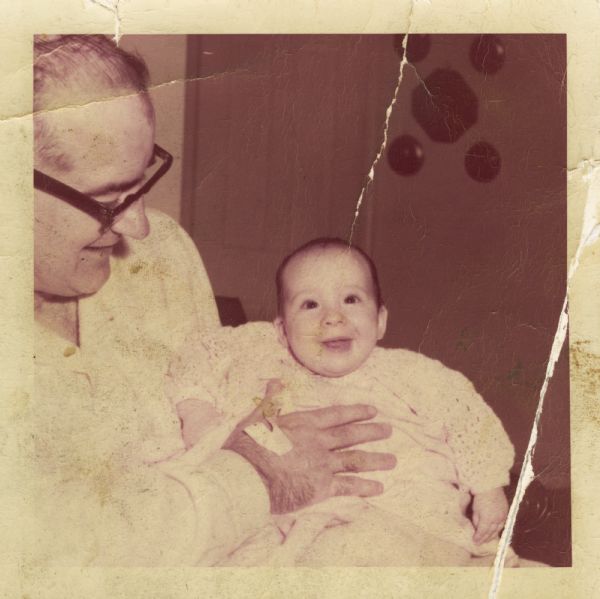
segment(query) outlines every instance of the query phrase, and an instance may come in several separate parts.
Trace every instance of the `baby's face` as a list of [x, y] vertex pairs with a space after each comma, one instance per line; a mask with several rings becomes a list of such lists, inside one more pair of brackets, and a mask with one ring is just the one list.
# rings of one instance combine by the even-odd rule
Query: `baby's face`
[[387, 317], [385, 306], [378, 309], [368, 265], [360, 255], [342, 248], [315, 249], [292, 259], [283, 272], [283, 314], [275, 320], [281, 342], [289, 349], [297, 360], [312, 372], [329, 377], [338, 377], [348, 374], [361, 366], [385, 332]]

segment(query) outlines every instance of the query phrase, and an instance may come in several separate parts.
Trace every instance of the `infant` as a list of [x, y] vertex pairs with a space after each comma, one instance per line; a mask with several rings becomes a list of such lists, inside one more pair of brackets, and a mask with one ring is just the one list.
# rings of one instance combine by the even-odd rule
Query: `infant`
[[[387, 317], [375, 266], [367, 253], [336, 238], [323, 238], [305, 244], [285, 259], [277, 271], [278, 315], [273, 323], [251, 323], [234, 329], [225, 328], [211, 336], [193, 339], [171, 370], [171, 399], [176, 403], [186, 447], [208, 441], [212, 430], [226, 422], [234, 423], [251, 410], [251, 399], [268, 397], [262, 405], [268, 422], [279, 413], [323, 407], [327, 405], [362, 403], [376, 406], [379, 418], [393, 426], [391, 438], [372, 443], [364, 448], [393, 453], [399, 462], [393, 471], [369, 473], [368, 477], [385, 483], [383, 495], [367, 498], [335, 498], [287, 516], [273, 516], [273, 526], [247, 542], [227, 565], [257, 564], [268, 555], [285, 555], [270, 562], [282, 565], [473, 565], [473, 558], [487, 557], [490, 564], [509, 509], [503, 488], [507, 483], [515, 452], [499, 420], [465, 377], [418, 353], [399, 349], [384, 349], [376, 346], [386, 331]], [[259, 424], [246, 431], [269, 449], [285, 451], [283, 431]], [[371, 534], [373, 545], [362, 542]], [[472, 519], [465, 516], [470, 503]], [[383, 534], [392, 540], [380, 543]]]

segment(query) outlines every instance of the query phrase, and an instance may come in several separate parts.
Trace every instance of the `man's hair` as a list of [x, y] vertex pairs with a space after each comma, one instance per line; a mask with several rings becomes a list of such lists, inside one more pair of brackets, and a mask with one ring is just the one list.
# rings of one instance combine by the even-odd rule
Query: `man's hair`
[[141, 58], [120, 48], [106, 36], [98, 35], [55, 35], [51, 36], [37, 35], [34, 40], [34, 113], [38, 117], [34, 119], [35, 135], [35, 152], [37, 157], [63, 171], [68, 171], [70, 167], [69, 159], [60, 147], [60, 139], [50, 128], [40, 113], [60, 108], [64, 101], [65, 92], [72, 90], [85, 95], [85, 99], [73, 98], [72, 103], [99, 101], [107, 98], [100, 97], [101, 90], [116, 90], [118, 95], [130, 93], [146, 93], [148, 88], [148, 69]]
[[279, 316], [283, 314], [284, 296], [284, 283], [283, 279], [286, 267], [297, 256], [317, 250], [323, 250], [331, 248], [338, 248], [353, 252], [361, 256], [368, 266], [377, 307], [380, 308], [384, 305], [377, 269], [373, 261], [367, 253], [359, 247], [351, 244], [339, 238], [331, 237], [320, 237], [312, 240], [302, 245], [286, 256], [280, 264], [276, 272], [275, 278], [277, 298], [277, 308]]

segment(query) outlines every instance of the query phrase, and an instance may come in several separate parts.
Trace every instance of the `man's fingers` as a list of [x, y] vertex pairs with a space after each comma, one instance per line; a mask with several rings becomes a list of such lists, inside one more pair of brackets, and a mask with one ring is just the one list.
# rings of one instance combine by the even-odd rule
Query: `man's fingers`
[[356, 423], [330, 428], [323, 433], [326, 434], [325, 442], [325, 446], [330, 449], [342, 449], [366, 442], [384, 439], [391, 435], [392, 429], [390, 425], [383, 423]]
[[331, 496], [356, 496], [365, 497], [378, 495], [382, 493], [384, 489], [383, 484], [379, 482], [348, 475], [341, 476], [337, 475], [332, 479], [331, 488]]
[[333, 464], [333, 473], [350, 472], [362, 472], [384, 470], [389, 470], [395, 467], [397, 460], [393, 454], [368, 452], [357, 450], [349, 450], [351, 451], [335, 452], [331, 453]]
[[377, 415], [377, 411], [373, 406], [358, 404], [346, 406], [335, 406], [314, 410], [310, 410], [302, 412], [295, 412], [278, 417], [278, 425], [283, 428], [295, 428], [299, 426], [312, 426], [319, 429], [326, 429], [339, 426], [370, 419]]

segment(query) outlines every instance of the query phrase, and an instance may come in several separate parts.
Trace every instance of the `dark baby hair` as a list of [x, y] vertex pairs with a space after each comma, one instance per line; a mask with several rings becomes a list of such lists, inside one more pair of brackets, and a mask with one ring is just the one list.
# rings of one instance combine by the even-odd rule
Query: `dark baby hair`
[[283, 277], [286, 268], [290, 261], [301, 254], [320, 249], [337, 248], [343, 249], [357, 253], [364, 259], [369, 269], [373, 287], [376, 303], [378, 308], [382, 307], [384, 303], [376, 267], [373, 261], [367, 253], [359, 247], [355, 245], [350, 245], [348, 242], [336, 237], [320, 237], [312, 240], [302, 245], [286, 256], [280, 264], [277, 270], [275, 278], [277, 298], [277, 306], [278, 314], [282, 315], [284, 302]]

